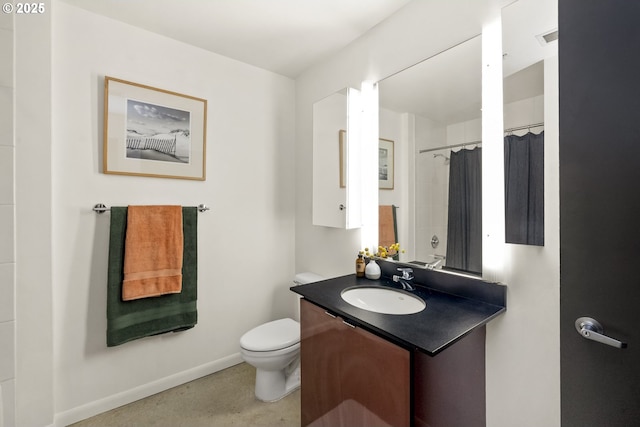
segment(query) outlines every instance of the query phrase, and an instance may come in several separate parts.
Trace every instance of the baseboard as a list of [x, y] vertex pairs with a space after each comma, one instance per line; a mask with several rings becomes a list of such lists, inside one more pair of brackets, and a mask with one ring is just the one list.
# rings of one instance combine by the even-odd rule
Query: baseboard
[[59, 413], [55, 415], [54, 427], [63, 427], [144, 398], [171, 388], [219, 371], [243, 362], [240, 353], [236, 353], [231, 355], [203, 365], [184, 371], [169, 376], [105, 398], [94, 401], [72, 409]]

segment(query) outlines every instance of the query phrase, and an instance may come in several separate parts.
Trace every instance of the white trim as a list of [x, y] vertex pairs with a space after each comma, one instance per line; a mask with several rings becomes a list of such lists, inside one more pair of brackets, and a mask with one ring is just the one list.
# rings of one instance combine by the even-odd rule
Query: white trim
[[235, 353], [231, 355], [203, 365], [174, 374], [120, 393], [116, 394], [55, 414], [54, 426], [59, 427], [66, 426], [116, 408], [133, 402], [211, 374], [241, 363], [242, 359], [240, 353]]

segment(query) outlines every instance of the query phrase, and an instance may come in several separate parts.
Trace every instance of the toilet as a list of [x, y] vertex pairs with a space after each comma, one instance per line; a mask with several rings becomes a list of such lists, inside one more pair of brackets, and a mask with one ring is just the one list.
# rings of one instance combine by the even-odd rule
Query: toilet
[[[255, 394], [257, 399], [267, 402], [273, 402], [279, 400], [300, 387], [300, 325], [297, 321], [290, 318], [284, 318], [260, 325], [247, 332], [240, 338], [241, 356], [244, 361], [256, 368], [256, 377]], [[294, 284], [299, 285], [323, 280], [324, 278], [314, 273], [298, 273], [294, 279]]]

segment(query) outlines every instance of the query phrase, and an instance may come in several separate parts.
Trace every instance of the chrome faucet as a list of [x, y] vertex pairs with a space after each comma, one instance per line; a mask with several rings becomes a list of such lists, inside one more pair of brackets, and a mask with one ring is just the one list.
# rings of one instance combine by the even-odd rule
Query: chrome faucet
[[428, 263], [426, 267], [428, 268], [426, 269], [432, 270], [436, 268], [442, 261], [442, 259], [441, 258], [431, 263]]
[[442, 255], [435, 254], [431, 256], [436, 260], [426, 265], [427, 269], [432, 270], [439, 266], [446, 258], [446, 256]]
[[402, 276], [396, 275], [392, 276], [394, 282], [398, 282], [402, 285], [403, 289], [412, 291], [416, 289], [415, 288], [410, 281], [415, 277], [410, 273], [414, 273], [412, 268], [397, 268], [398, 271], [402, 272]]

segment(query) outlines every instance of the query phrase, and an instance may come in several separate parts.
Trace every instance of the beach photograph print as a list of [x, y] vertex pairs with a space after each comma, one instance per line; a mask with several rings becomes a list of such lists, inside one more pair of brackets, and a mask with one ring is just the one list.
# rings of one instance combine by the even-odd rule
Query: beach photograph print
[[189, 163], [191, 142], [190, 135], [190, 112], [130, 99], [127, 102], [127, 120], [126, 157], [148, 160]]
[[205, 180], [206, 150], [206, 124], [207, 100], [196, 97], [110, 77], [105, 77], [103, 160], [103, 174], [134, 175], [161, 178], [169, 178]]
[[378, 171], [379, 181], [379, 189], [394, 189], [394, 141], [381, 138], [379, 140], [379, 167]]

